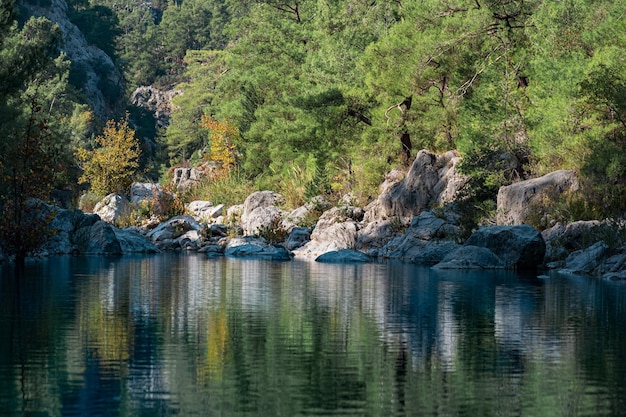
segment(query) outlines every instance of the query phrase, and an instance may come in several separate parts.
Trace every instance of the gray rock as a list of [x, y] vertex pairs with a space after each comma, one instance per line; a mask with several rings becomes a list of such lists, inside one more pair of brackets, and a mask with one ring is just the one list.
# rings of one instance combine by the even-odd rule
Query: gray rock
[[114, 232], [116, 237], [120, 244], [123, 253], [157, 253], [161, 251], [142, 234], [138, 233], [130, 228], [124, 229], [115, 229]]
[[363, 214], [363, 210], [357, 207], [351, 206], [344, 206], [340, 207], [335, 207], [323, 213], [316, 225], [311, 235], [311, 241], [293, 252], [299, 256], [318, 256], [324, 253], [344, 249], [354, 249], [357, 242], [358, 232], [358, 226], [357, 222], [362, 219]]
[[291, 251], [303, 246], [305, 244], [310, 240], [311, 232], [311, 228], [301, 227], [293, 227], [284, 243], [285, 248]]
[[131, 212], [131, 207], [128, 200], [123, 196], [116, 194], [109, 194], [104, 199], [97, 203], [93, 211], [93, 213], [98, 215], [104, 221], [113, 224], [122, 219], [129, 216]]
[[244, 236], [252, 236], [256, 235], [263, 229], [273, 229], [282, 228], [282, 220], [288, 214], [277, 207], [285, 201], [282, 195], [271, 191], [259, 191], [251, 194], [245, 199], [243, 210], [240, 221]]
[[265, 259], [279, 261], [284, 261], [291, 260], [293, 254], [283, 247], [270, 245], [262, 238], [245, 237], [243, 238], [236, 238], [229, 241], [225, 248], [224, 255], [232, 257], [244, 258]]
[[[436, 253], [439, 249], [439, 245], [430, 244], [429, 242], [434, 240], [443, 242], [447, 242], [446, 246], [454, 245], [453, 241], [459, 234], [458, 227], [439, 217], [429, 211], [425, 211], [413, 218], [405, 234], [401, 237], [390, 241], [384, 246], [380, 252], [381, 256], [392, 259], [397, 259], [410, 260], [417, 263], [432, 263], [438, 259]], [[426, 249], [427, 253], [423, 253]]]
[[84, 213], [79, 210], [71, 210], [57, 209], [56, 214], [51, 222], [50, 226], [54, 231], [54, 233], [43, 246], [43, 252], [50, 254], [70, 254], [79, 251], [75, 244], [75, 232], [80, 229], [88, 228], [100, 221], [99, 215]]
[[372, 258], [368, 255], [362, 252], [352, 249], [341, 249], [343, 250], [327, 252], [321, 255], [315, 259], [316, 262], [329, 263], [365, 263], [372, 262]]
[[284, 230], [282, 222], [286, 212], [274, 206], [268, 206], [266, 207], [258, 207], [253, 210], [242, 218], [241, 224], [244, 236], [254, 236], [270, 230], [275, 231]]
[[98, 221], [93, 226], [79, 228], [74, 234], [73, 240], [76, 248], [79, 253], [84, 254], [113, 255], [119, 255], [123, 253], [121, 245], [116, 236], [115, 229], [109, 223], [102, 221]]
[[565, 193], [574, 191], [578, 189], [578, 182], [576, 176], [572, 171], [560, 170], [548, 174], [541, 177], [519, 182], [506, 186], [500, 188], [497, 197], [497, 223], [504, 225], [517, 225], [526, 223], [530, 214], [545, 214], [545, 209], [555, 202], [558, 197]]
[[565, 225], [558, 223], [549, 229], [544, 230], [542, 233], [547, 246], [545, 259], [546, 263], [555, 262], [566, 259], [569, 254], [575, 251], [583, 249], [597, 242], [613, 235], [618, 231], [620, 226], [616, 225], [609, 221], [601, 221], [593, 220], [591, 221], [579, 221], [571, 223]]
[[138, 204], [144, 201], [153, 199], [157, 199], [161, 197], [163, 193], [163, 188], [160, 184], [156, 183], [142, 182], [136, 182], [131, 185], [130, 198], [130, 202], [133, 204]]
[[418, 214], [434, 205], [442, 205], [453, 200], [457, 192], [466, 182], [466, 178], [458, 174], [456, 168], [461, 159], [455, 152], [449, 152], [443, 155], [438, 155], [422, 149], [417, 155], [409, 171], [404, 178], [398, 181], [399, 175], [394, 175], [387, 184], [383, 183], [382, 192], [376, 201], [368, 206], [365, 221], [370, 222], [377, 220], [383, 220], [391, 218], [399, 218], [403, 223], [407, 224], [413, 216]]
[[255, 192], [249, 195], [246, 199], [244, 203], [243, 211], [242, 216], [244, 217], [248, 215], [257, 208], [262, 207], [278, 206], [284, 203], [284, 198], [281, 194], [265, 190], [267, 191], [261, 191]]
[[369, 252], [367, 253], [378, 253], [382, 247], [383, 247], [394, 238], [404, 231], [405, 228], [389, 220], [376, 220], [368, 224], [358, 230], [356, 249]]
[[434, 265], [443, 261], [449, 254], [454, 252], [461, 246], [451, 241], [443, 240], [434, 240], [432, 241], [428, 241], [416, 254], [409, 258], [410, 263], [429, 265]]
[[157, 126], [161, 128], [165, 128], [169, 126], [169, 122], [172, 111], [172, 99], [177, 95], [182, 94], [182, 90], [161, 90], [152, 86], [139, 86], [131, 95], [131, 103], [136, 106], [144, 109], [152, 113], [155, 119]]
[[517, 226], [493, 226], [481, 228], [474, 232], [465, 243], [465, 245], [483, 247], [489, 249], [501, 259], [508, 268], [533, 268], [543, 263], [546, 247], [545, 242], [540, 232], [528, 225], [521, 225]]
[[81, 79], [82, 84], [75, 87], [82, 92], [87, 102], [99, 119], [104, 120], [115, 111], [114, 106], [119, 105], [109, 96], [107, 99], [104, 89], [110, 86], [118, 87], [124, 84], [123, 77], [111, 58], [100, 49], [87, 41], [84, 35], [76, 25], [69, 19], [67, 2], [63, 0], [50, 0], [45, 8], [39, 6], [43, 3], [29, 2], [22, 4], [35, 16], [44, 16], [53, 22], [58, 24], [61, 31], [61, 48], [66, 54], [73, 68], [78, 68], [83, 75]]
[[605, 242], [598, 242], [597, 243], [585, 249], [573, 252], [569, 255], [565, 261], [565, 268], [561, 271], [576, 274], [592, 274], [601, 264], [606, 258], [608, 246]]
[[490, 250], [486, 248], [468, 245], [460, 246], [454, 251], [449, 254], [439, 263], [432, 267], [438, 269], [501, 269], [505, 268], [505, 263], [495, 254]]
[[200, 200], [196, 200], [189, 203], [186, 208], [191, 215], [198, 221], [205, 221], [213, 217], [212, 216], [214, 207], [213, 203], [209, 201]]
[[192, 216], [176, 216], [161, 224], [147, 234], [147, 237], [159, 248], [163, 250], [180, 249], [196, 249], [201, 247], [202, 239], [202, 227]]
[[175, 186], [177, 190], [182, 191], [188, 190], [195, 186], [199, 183], [202, 176], [199, 170], [192, 168], [176, 168], [174, 171], [173, 185]]

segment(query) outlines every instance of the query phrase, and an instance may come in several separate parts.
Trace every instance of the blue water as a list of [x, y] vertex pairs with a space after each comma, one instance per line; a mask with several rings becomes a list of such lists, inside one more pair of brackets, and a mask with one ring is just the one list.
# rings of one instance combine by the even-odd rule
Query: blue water
[[10, 265], [0, 265], [0, 416], [540, 416], [626, 416], [626, 287], [623, 283], [554, 274], [541, 280], [534, 273], [441, 271], [405, 264], [330, 265], [298, 260], [284, 263], [206, 258], [202, 256], [166, 254], [142, 257], [59, 257], [30, 262], [20, 271]]

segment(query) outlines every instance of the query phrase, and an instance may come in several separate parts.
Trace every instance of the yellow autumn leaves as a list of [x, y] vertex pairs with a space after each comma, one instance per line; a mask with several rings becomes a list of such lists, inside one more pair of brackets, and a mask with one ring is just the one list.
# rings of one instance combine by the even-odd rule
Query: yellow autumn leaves
[[75, 151], [75, 155], [83, 171], [82, 175], [79, 179], [79, 183], [89, 183], [92, 192], [98, 195], [105, 195], [116, 192], [126, 192], [130, 187], [138, 170], [140, 153], [139, 143], [135, 135], [135, 131], [130, 127], [127, 118], [119, 122], [108, 120], [102, 134], [96, 137], [97, 148], [90, 150], [78, 147]]
[[[138, 140], [135, 136], [135, 132], [129, 125], [128, 118], [118, 122], [111, 120], [107, 121], [102, 134], [95, 138], [96, 146], [93, 150], [82, 148], [75, 149], [75, 156], [83, 172], [79, 179], [79, 183], [89, 183], [92, 192], [102, 196], [111, 193], [125, 193], [130, 187], [137, 173], [139, 166], [139, 158], [141, 153]], [[228, 122], [220, 122], [209, 116], [203, 115], [199, 126], [209, 130], [211, 144], [208, 159], [216, 164], [214, 172], [214, 178], [221, 179], [226, 178], [236, 162], [236, 151], [234, 142], [239, 134], [237, 128]]]
[[215, 171], [215, 177], [220, 178], [227, 177], [230, 170], [235, 166], [236, 158], [236, 151], [234, 143], [239, 133], [236, 127], [228, 122], [219, 122], [212, 117], [207, 115], [203, 115], [200, 124], [200, 126], [210, 131], [211, 146], [210, 147], [209, 159], [219, 165]]

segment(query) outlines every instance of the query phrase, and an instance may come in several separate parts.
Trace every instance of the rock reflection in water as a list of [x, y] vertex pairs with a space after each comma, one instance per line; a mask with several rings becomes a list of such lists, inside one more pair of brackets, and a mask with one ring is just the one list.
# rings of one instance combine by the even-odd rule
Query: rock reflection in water
[[28, 265], [23, 272], [3, 264], [0, 279], [0, 330], [5, 337], [0, 343], [0, 415], [138, 415], [392, 415], [619, 415], [624, 408], [626, 373], [624, 322], [626, 318], [626, 287], [580, 277], [555, 276], [543, 281], [509, 272], [437, 271], [405, 264], [332, 265], [299, 260], [283, 263], [226, 259], [208, 259], [195, 255], [159, 255], [146, 257], [106, 258], [52, 258]]

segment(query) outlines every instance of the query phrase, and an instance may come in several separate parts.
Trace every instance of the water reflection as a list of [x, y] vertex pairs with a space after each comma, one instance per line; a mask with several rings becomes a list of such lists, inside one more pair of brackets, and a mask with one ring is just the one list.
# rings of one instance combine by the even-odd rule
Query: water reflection
[[547, 280], [505, 272], [467, 272], [437, 271], [404, 264], [333, 265], [302, 261], [283, 263], [206, 258], [194, 255], [161, 255], [135, 258], [60, 257], [29, 264], [22, 272], [4, 264], [0, 281], [0, 330], [5, 337], [0, 342], [0, 415], [211, 416], [338, 415], [397, 416], [428, 415], [530, 415], [623, 415], [625, 407], [626, 287], [581, 277], [555, 276]]

